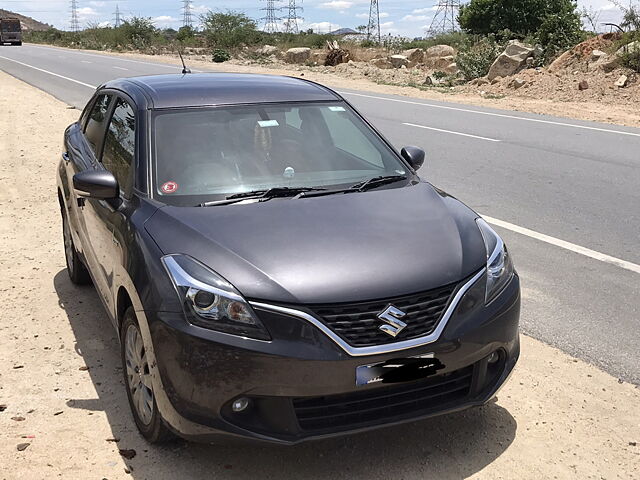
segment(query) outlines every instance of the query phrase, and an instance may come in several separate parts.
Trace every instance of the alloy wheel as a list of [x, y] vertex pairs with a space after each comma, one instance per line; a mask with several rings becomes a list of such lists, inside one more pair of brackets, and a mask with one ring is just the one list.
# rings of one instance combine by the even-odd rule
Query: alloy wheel
[[125, 335], [125, 352], [126, 374], [133, 404], [140, 419], [146, 425], [151, 424], [154, 408], [154, 399], [149, 366], [141, 334], [136, 325], [129, 325]]

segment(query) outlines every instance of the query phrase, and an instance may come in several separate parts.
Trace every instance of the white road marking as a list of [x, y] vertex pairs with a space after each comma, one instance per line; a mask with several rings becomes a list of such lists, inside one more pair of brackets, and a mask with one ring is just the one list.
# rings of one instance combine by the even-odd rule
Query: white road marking
[[92, 89], [96, 89], [96, 86], [79, 81], [62, 75], [46, 70], [18, 61], [4, 56], [0, 56], [0, 58], [17, 63], [18, 64], [28, 67], [41, 72], [67, 80], [72, 82]]
[[506, 229], [538, 240], [582, 255], [590, 258], [614, 265], [621, 268], [640, 274], [640, 265], [589, 249], [548, 235], [544, 234], [497, 219], [483, 215], [483, 218], [489, 223]]
[[128, 69], [123, 67], [113, 66], [114, 69], [116, 69], [128, 71]]
[[616, 134], [631, 136], [640, 137], [640, 133], [628, 132], [610, 129], [573, 124], [548, 120], [530, 118], [513, 115], [495, 113], [449, 106], [431, 104], [427, 103], [396, 99], [348, 92], [337, 92], [343, 95], [349, 95], [388, 101], [415, 105], [439, 109], [443, 109], [475, 114], [492, 116], [530, 122], [541, 123], [574, 128]]
[[450, 134], [463, 136], [483, 140], [494, 142], [501, 142], [501, 140], [495, 139], [479, 136], [458, 132], [420, 125], [409, 123], [403, 123], [403, 125], [424, 129], [432, 130], [436, 131]]
[[[182, 69], [181, 64], [171, 65], [155, 62], [149, 62], [118, 57], [119, 56], [104, 54], [94, 54], [78, 51], [71, 49], [63, 49], [68, 53], [93, 57], [104, 59], [111, 59], [115, 61], [127, 62], [161, 67], [170, 68], [176, 71], [176, 73], [180, 73]], [[28, 46], [38, 49], [53, 50], [59, 51], [62, 49], [29, 44]], [[193, 73], [203, 73], [202, 70], [191, 69]]]
[[81, 60], [81, 63], [91, 64], [93, 62], [85, 60]]

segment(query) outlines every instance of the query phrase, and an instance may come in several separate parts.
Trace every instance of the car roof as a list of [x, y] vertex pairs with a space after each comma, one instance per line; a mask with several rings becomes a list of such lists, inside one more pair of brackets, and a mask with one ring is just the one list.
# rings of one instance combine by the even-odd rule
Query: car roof
[[103, 87], [121, 90], [134, 96], [133, 90], [141, 89], [149, 101], [148, 108], [168, 108], [243, 104], [341, 100], [340, 96], [331, 90], [318, 84], [306, 80], [290, 77], [252, 74], [212, 73], [200, 73], [196, 74], [176, 74], [145, 76], [114, 80], [106, 83]]

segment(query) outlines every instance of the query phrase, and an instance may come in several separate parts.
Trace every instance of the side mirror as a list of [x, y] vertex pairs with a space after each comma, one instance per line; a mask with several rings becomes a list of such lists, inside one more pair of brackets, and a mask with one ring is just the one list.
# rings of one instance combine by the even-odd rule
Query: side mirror
[[420, 148], [412, 146], [406, 146], [401, 151], [401, 155], [410, 165], [413, 169], [417, 171], [423, 166], [426, 157], [425, 151]]
[[113, 174], [107, 171], [85, 171], [74, 175], [73, 180], [73, 184], [75, 192], [79, 197], [105, 200], [117, 198], [119, 195], [119, 188], [118, 183]]

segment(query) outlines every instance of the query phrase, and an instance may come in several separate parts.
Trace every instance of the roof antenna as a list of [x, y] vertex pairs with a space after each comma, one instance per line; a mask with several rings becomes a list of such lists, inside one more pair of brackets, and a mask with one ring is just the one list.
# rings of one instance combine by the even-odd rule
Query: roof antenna
[[181, 51], [182, 50], [178, 47], [177, 49], [180, 59], [182, 63], [183, 68], [182, 70], [182, 74], [188, 74], [192, 73], [190, 69], [186, 67]]

